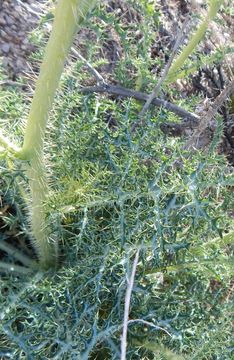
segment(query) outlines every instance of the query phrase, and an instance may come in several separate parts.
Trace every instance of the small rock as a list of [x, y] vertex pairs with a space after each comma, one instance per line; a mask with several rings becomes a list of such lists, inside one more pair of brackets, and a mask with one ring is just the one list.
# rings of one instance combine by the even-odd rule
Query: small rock
[[7, 24], [9, 25], [13, 25], [14, 24], [14, 20], [10, 17], [11, 16], [5, 15], [5, 19]]
[[4, 18], [2, 17], [0, 17], [0, 25], [3, 26], [7, 23], [6, 22]]
[[1, 50], [5, 53], [8, 53], [10, 50], [10, 44], [8, 43], [4, 43], [0, 46]]
[[25, 61], [24, 60], [19, 58], [19, 59], [16, 60], [16, 65], [18, 69], [23, 69], [25, 66]]
[[7, 33], [3, 30], [0, 30], [0, 34], [1, 38], [6, 37], [7, 37]]
[[2, 59], [2, 63], [4, 67], [5, 67], [9, 66], [10, 62], [9, 58], [7, 57], [3, 57]]
[[22, 8], [19, 6], [17, 4], [14, 8], [14, 14], [18, 15], [19, 17], [19, 12], [20, 14], [22, 12]]

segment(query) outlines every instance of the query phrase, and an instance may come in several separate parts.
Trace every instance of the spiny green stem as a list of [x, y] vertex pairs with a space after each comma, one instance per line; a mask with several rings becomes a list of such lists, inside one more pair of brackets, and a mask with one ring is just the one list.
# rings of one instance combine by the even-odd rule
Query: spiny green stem
[[43, 62], [41, 66], [40, 74], [36, 83], [36, 87], [26, 127], [23, 148], [19, 156], [24, 159], [30, 159], [33, 154], [37, 154], [38, 151], [42, 150], [46, 126], [48, 118], [48, 114], [52, 107], [53, 101], [64, 66], [65, 60], [79, 25], [80, 25], [87, 13], [94, 3], [94, 1], [80, 0], [60, 0], [56, 8], [54, 21], [52, 31], [47, 45], [45, 51]]
[[195, 33], [191, 38], [188, 43], [188, 45], [184, 47], [181, 53], [172, 65], [168, 73], [168, 75], [166, 79], [166, 83], [168, 84], [176, 80], [178, 71], [180, 70], [184, 63], [191, 54], [195, 48], [197, 46], [204, 36], [208, 28], [210, 22], [213, 20], [217, 13], [223, 1], [221, 0], [210, 0], [210, 5], [209, 10], [206, 16]]
[[26, 127], [24, 142], [22, 150], [18, 152], [18, 157], [29, 162], [26, 166], [26, 173], [28, 178], [31, 191], [31, 229], [35, 244], [38, 254], [41, 267], [48, 268], [56, 264], [57, 254], [57, 239], [50, 239], [50, 233], [51, 231], [47, 219], [44, 205], [46, 201], [49, 191], [44, 162], [43, 147], [46, 127], [49, 114], [64, 66], [65, 60], [78, 27], [82, 22], [88, 12], [95, 2], [94, 0], [89, 1], [85, 0], [59, 0], [58, 4], [55, 11], [55, 18], [51, 34], [48, 43], [46, 47], [44, 59], [42, 64], [39, 77], [36, 83], [36, 87]]

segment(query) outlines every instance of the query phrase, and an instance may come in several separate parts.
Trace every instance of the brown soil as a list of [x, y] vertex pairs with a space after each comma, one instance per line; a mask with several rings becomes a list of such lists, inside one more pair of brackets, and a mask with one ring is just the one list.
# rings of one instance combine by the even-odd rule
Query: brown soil
[[27, 73], [30, 69], [30, 65], [28, 61], [30, 54], [35, 50], [35, 46], [29, 41], [28, 36], [32, 29], [36, 28], [40, 20], [40, 15], [42, 11], [44, 1], [26, 0], [22, 0], [19, 2], [15, 0], [2, 0], [0, 3], [0, 62], [2, 62], [3, 67], [11, 80], [15, 80], [20, 75], [25, 72]]

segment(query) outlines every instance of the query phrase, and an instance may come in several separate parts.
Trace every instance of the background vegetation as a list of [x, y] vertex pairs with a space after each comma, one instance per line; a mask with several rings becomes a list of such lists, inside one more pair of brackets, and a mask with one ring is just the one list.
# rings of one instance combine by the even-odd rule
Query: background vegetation
[[[131, 127], [137, 119], [142, 106], [139, 101], [95, 93], [83, 94], [79, 89], [96, 83], [83, 61], [73, 55], [68, 61], [51, 115], [46, 141], [48, 172], [52, 190], [46, 207], [49, 218], [54, 225], [53, 231], [60, 243], [60, 266], [58, 270], [26, 275], [2, 273], [0, 283], [0, 355], [2, 359], [119, 359], [126, 289], [136, 252], [139, 248], [139, 258], [131, 300], [128, 329], [127, 359], [191, 359], [230, 360], [233, 352], [231, 314], [233, 283], [232, 241], [233, 237], [233, 170], [220, 148], [225, 134], [225, 122], [220, 118], [207, 147], [194, 152], [185, 150], [186, 133], [179, 137], [170, 136], [163, 131], [165, 122], [180, 124], [181, 120], [165, 109], [152, 107], [147, 113], [145, 123], [132, 133]], [[96, 8], [77, 38], [75, 46], [104, 77], [106, 81], [149, 93], [170, 54], [173, 43], [161, 35], [165, 25], [162, 7], [151, 2], [138, 0], [125, 2], [108, 2]], [[34, 251], [30, 248], [27, 214], [19, 186], [25, 174], [20, 163], [14, 163], [8, 158], [1, 161], [1, 226], [0, 241], [6, 241], [32, 256]], [[184, 98], [178, 84], [165, 88], [163, 96], [193, 113], [198, 103], [203, 103], [203, 93], [191, 88], [201, 62], [208, 71], [225, 64], [224, 56], [228, 49], [213, 49], [208, 57], [200, 51], [185, 65], [193, 71], [185, 71]], [[31, 96], [28, 79], [22, 78], [23, 90], [13, 86], [0, 88], [1, 103], [0, 114], [2, 126], [21, 141], [23, 132], [23, 127]], [[54, 11], [47, 10], [39, 26], [30, 37], [38, 47], [31, 60], [35, 68], [42, 57], [48, 28]], [[12, 256], [2, 251], [0, 257], [9, 264], [16, 263]], [[222, 7], [222, 14], [230, 15], [229, 5]], [[152, 55], [152, 51], [159, 51], [158, 57]], [[1, 77], [4, 81], [7, 75], [2, 71]], [[228, 74], [224, 72], [224, 79], [228, 82]], [[231, 113], [228, 103], [225, 108]]]

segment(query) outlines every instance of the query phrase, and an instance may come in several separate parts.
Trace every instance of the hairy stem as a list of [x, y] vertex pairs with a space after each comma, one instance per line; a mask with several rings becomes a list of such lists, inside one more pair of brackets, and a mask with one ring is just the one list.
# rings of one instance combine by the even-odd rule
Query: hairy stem
[[56, 264], [57, 254], [57, 239], [52, 239], [50, 235], [51, 231], [47, 219], [44, 205], [49, 191], [44, 162], [43, 147], [46, 127], [49, 114], [64, 66], [65, 60], [77, 30], [88, 12], [95, 2], [94, 0], [89, 1], [85, 0], [59, 0], [55, 12], [54, 22], [51, 34], [46, 48], [43, 62], [41, 66], [40, 74], [36, 83], [36, 87], [26, 127], [24, 142], [22, 150], [18, 152], [18, 157], [27, 161], [26, 169], [26, 173], [28, 177], [31, 194], [31, 229], [40, 263], [42, 268], [48, 268]]
[[223, 1], [221, 0], [210, 0], [209, 9], [207, 14], [196, 31], [192, 36], [189, 41], [187, 46], [184, 47], [181, 53], [172, 65], [168, 73], [166, 80], [167, 83], [170, 83], [176, 80], [178, 71], [180, 70], [184, 63], [191, 54], [195, 48], [197, 46], [204, 36], [208, 28], [209, 23], [213, 20], [217, 13]]

